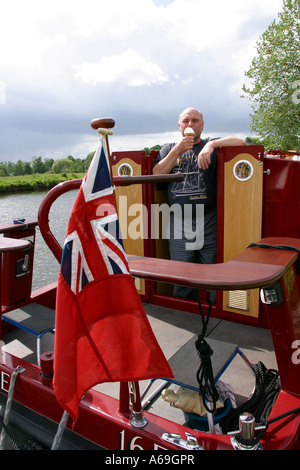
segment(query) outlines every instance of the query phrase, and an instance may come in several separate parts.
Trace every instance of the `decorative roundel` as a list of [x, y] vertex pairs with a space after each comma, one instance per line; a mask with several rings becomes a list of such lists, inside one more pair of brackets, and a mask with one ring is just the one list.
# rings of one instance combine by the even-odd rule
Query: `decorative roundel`
[[127, 163], [123, 163], [119, 166], [118, 171], [118, 176], [132, 176], [133, 174], [133, 170], [131, 166]]
[[240, 181], [246, 181], [250, 179], [252, 177], [253, 173], [253, 167], [251, 163], [247, 160], [239, 160], [234, 166], [233, 171], [234, 177]]

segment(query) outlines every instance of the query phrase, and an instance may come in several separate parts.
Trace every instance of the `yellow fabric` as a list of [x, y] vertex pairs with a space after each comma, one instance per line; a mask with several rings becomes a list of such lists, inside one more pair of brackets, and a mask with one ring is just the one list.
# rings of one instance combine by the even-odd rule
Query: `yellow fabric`
[[[163, 400], [170, 403], [170, 405], [180, 409], [185, 412], [193, 413], [197, 414], [201, 416], [206, 416], [207, 412], [203, 404], [202, 398], [198, 392], [182, 387], [179, 387], [176, 393], [173, 389], [167, 389], [163, 390], [161, 395]], [[223, 404], [218, 400], [216, 407], [218, 408], [223, 407]]]

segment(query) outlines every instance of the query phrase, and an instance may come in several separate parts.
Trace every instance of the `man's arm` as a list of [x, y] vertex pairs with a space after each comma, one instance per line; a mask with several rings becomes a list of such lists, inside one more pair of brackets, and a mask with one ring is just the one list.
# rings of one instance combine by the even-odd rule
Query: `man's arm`
[[219, 147], [234, 146], [245, 146], [246, 142], [242, 139], [234, 136], [226, 137], [214, 140], [208, 141], [201, 151], [198, 156], [198, 164], [200, 169], [205, 170], [208, 168], [211, 162], [211, 155], [215, 149]]
[[178, 157], [183, 153], [187, 151], [192, 149], [194, 144], [194, 136], [186, 136], [177, 144], [172, 148], [166, 157], [161, 160], [154, 166], [153, 170], [153, 174], [166, 174], [170, 173]]

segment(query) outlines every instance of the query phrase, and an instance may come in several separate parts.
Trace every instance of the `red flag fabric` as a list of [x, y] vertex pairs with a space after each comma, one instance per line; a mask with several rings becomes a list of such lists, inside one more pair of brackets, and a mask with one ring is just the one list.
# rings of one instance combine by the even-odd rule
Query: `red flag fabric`
[[119, 231], [119, 227], [110, 175], [106, 143], [104, 139], [99, 146], [80, 188], [71, 213], [64, 245], [57, 287], [53, 385], [57, 400], [72, 418], [74, 425], [78, 417], [80, 399], [87, 390], [99, 383], [119, 381], [135, 381], [160, 377], [171, 378], [173, 374], [150, 326], [129, 270], [126, 256]]

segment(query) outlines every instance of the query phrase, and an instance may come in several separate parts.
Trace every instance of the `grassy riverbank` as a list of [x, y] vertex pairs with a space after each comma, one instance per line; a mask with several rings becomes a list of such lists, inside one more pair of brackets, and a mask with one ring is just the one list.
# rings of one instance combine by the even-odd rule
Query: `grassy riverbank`
[[0, 177], [0, 194], [13, 193], [17, 193], [25, 191], [41, 191], [50, 189], [59, 183], [68, 180], [80, 178], [84, 177], [85, 173], [66, 173], [58, 174], [46, 173], [41, 174], [37, 174], [20, 176], [16, 176]]

